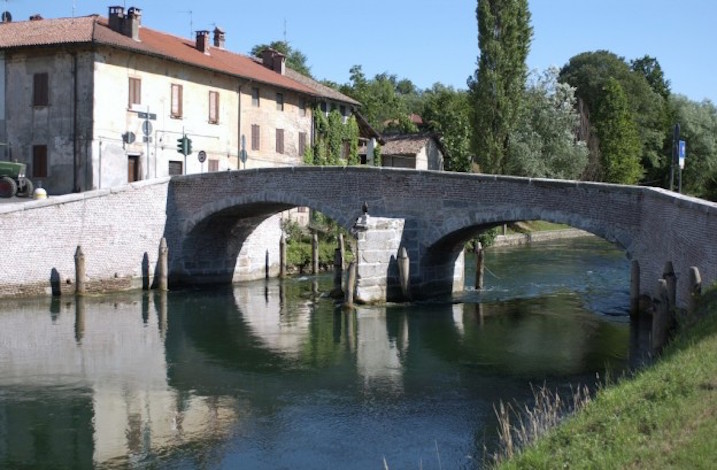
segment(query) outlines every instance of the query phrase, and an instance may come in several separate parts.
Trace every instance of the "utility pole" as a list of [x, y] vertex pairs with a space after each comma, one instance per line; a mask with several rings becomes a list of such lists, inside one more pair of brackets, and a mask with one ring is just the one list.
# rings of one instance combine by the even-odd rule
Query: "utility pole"
[[669, 187], [670, 191], [673, 191], [674, 185], [675, 163], [676, 164], [678, 157], [678, 149], [680, 134], [680, 126], [678, 122], [674, 127], [673, 138], [672, 153], [671, 158], [670, 181], [670, 185]]

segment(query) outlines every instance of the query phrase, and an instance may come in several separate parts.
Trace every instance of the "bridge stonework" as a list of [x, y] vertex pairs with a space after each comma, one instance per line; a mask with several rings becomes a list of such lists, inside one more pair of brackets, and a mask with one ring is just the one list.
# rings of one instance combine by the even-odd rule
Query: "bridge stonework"
[[[717, 280], [717, 205], [660, 189], [594, 183], [366, 167], [292, 167], [222, 172], [176, 177], [168, 181], [131, 186], [127, 189], [106, 192], [101, 195], [71, 195], [77, 199], [58, 205], [35, 206], [38, 202], [27, 203], [22, 211], [0, 210], [0, 232], [6, 241], [0, 255], [22, 265], [16, 274], [0, 273], [0, 295], [13, 290], [19, 281], [46, 283], [51, 264], [61, 266], [62, 277], [72, 270], [66, 260], [77, 244], [82, 244], [88, 259], [88, 277], [115, 279], [142, 277], [137, 259], [149, 254], [149, 264], [153, 269], [159, 237], [167, 237], [170, 251], [170, 285], [200, 282], [227, 282], [275, 274], [278, 269], [278, 213], [291, 207], [304, 206], [320, 211], [351, 231], [360, 215], [363, 202], [367, 204], [370, 217], [394, 219], [403, 226], [396, 246], [405, 247], [409, 255], [411, 296], [417, 298], [450, 292], [456, 287], [463, 243], [482, 230], [508, 222], [523, 220], [542, 220], [566, 224], [591, 232], [620, 246], [630, 258], [640, 262], [641, 293], [652, 295], [666, 261], [672, 261], [678, 278], [678, 304], [686, 305], [689, 267], [698, 267], [706, 284]], [[387, 296], [396, 291], [393, 261], [390, 256], [385, 266]], [[19, 250], [36, 250], [28, 259], [18, 258]], [[90, 258], [102, 259], [93, 274]], [[371, 246], [359, 244], [359, 251], [371, 252]]]

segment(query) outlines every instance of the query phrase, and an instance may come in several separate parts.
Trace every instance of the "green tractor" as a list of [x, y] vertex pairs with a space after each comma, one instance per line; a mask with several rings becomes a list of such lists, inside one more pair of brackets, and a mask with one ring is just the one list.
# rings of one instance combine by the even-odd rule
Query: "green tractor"
[[26, 178], [25, 174], [26, 170], [26, 164], [22, 163], [1, 161], [0, 164], [0, 197], [9, 198], [16, 195], [20, 197], [32, 197], [34, 188], [30, 179]]

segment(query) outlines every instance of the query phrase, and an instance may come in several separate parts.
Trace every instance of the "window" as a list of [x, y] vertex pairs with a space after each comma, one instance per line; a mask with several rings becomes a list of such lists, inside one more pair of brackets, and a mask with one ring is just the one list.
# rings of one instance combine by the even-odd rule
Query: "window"
[[49, 88], [48, 83], [49, 81], [47, 73], [38, 73], [33, 75], [33, 106], [49, 106]]
[[276, 109], [279, 111], [284, 111], [284, 97], [282, 93], [276, 93]]
[[284, 130], [282, 129], [276, 129], [276, 152], [280, 154], [284, 154]]
[[305, 132], [300, 132], [299, 135], [298, 150], [299, 148], [299, 156], [303, 156], [305, 154], [306, 148], [306, 143], [307, 133]]
[[34, 145], [32, 148], [33, 152], [32, 175], [33, 178], [46, 178], [48, 174], [47, 145]]
[[173, 176], [182, 175], [183, 173], [183, 162], [179, 161], [169, 161], [169, 165], [168, 168], [169, 172], [169, 176]]
[[217, 124], [219, 121], [218, 117], [219, 115], [219, 93], [215, 91], [209, 91], [209, 123], [213, 124]]
[[253, 87], [252, 90], [252, 104], [255, 108], [260, 106], [260, 91], [258, 87]]
[[219, 160], [215, 159], [209, 159], [208, 162], [208, 171], [211, 172], [215, 172], [219, 171]]
[[346, 115], [346, 107], [344, 105], [340, 105], [339, 110], [341, 116], [345, 117]]
[[320, 107], [321, 111], [325, 113], [327, 113], [327, 103], [325, 102], [321, 102]]
[[134, 105], [141, 105], [141, 80], [138, 78], [129, 77], [129, 104], [130, 109]]
[[260, 126], [258, 125], [252, 125], [251, 128], [251, 149], [254, 150], [260, 150]]
[[306, 116], [307, 112], [306, 107], [306, 101], [304, 98], [300, 98], [299, 101], [299, 113], [301, 117]]
[[183, 114], [182, 97], [182, 85], [172, 84], [171, 87], [171, 117], [176, 118], [181, 118]]

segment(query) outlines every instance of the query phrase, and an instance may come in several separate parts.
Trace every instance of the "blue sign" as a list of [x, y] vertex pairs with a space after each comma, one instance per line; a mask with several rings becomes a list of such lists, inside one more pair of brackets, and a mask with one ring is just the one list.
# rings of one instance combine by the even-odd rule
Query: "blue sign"
[[683, 139], [679, 141], [678, 149], [679, 167], [680, 169], [684, 169], [686, 154], [686, 143]]

